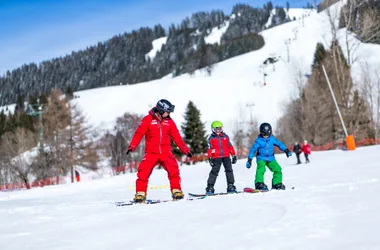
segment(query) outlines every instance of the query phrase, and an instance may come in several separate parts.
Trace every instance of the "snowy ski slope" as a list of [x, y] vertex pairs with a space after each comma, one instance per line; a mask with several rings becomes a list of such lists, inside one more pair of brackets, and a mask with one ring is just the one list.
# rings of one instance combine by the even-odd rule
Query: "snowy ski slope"
[[[246, 194], [212, 197], [195, 201], [183, 201], [159, 204], [124, 207], [114, 207], [112, 202], [130, 200], [134, 194], [133, 186], [136, 178], [135, 173], [87, 182], [39, 188], [23, 191], [0, 193], [0, 241], [2, 250], [73, 250], [138, 249], [142, 250], [213, 249], [217, 250], [246, 249], [275, 250], [334, 250], [338, 249], [353, 250], [380, 250], [380, 241], [378, 233], [380, 201], [377, 193], [380, 188], [379, 157], [380, 146], [359, 148], [354, 152], [342, 151], [312, 152], [311, 164], [293, 165], [296, 161], [295, 157], [287, 159], [283, 153], [276, 157], [283, 168], [284, 182], [288, 187], [296, 186], [294, 190], [279, 191], [257, 194]], [[210, 166], [206, 163], [181, 168], [182, 181], [184, 192], [203, 192], [205, 187]], [[254, 169], [247, 170], [243, 159], [233, 166], [238, 190], [253, 185], [255, 173]], [[150, 187], [165, 187], [168, 183], [166, 172], [162, 170], [155, 170], [151, 176]], [[170, 199], [170, 192], [168, 188], [148, 190], [148, 197], [154, 199]], [[216, 191], [225, 191], [226, 183], [223, 171], [221, 171], [216, 184]], [[270, 185], [271, 173], [267, 172], [265, 176], [266, 183]]]

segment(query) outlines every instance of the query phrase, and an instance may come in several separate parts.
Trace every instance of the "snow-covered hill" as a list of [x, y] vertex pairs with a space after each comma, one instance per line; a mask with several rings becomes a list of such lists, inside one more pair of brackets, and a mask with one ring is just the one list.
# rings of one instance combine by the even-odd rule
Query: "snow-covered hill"
[[[213, 120], [220, 120], [224, 122], [227, 131], [233, 130], [237, 121], [241, 124], [250, 120], [251, 116], [259, 122], [267, 121], [274, 124], [283, 113], [283, 107], [290, 99], [296, 97], [298, 93], [294, 80], [296, 74], [301, 71], [306, 81], [306, 75], [310, 73], [314, 53], [317, 42], [322, 42], [328, 47], [331, 40], [330, 24], [326, 12], [317, 13], [313, 11], [306, 13], [290, 10], [289, 14], [305, 15], [304, 20], [299, 19], [261, 32], [267, 42], [262, 49], [227, 60], [215, 65], [212, 76], [207, 76], [203, 71], [197, 71], [194, 76], [184, 75], [175, 78], [165, 77], [159, 80], [133, 85], [102, 88], [75, 93], [80, 96], [79, 103], [87, 114], [90, 122], [94, 125], [104, 129], [112, 127], [116, 118], [126, 112], [146, 114], [158, 99], [166, 98], [177, 106], [173, 118], [180, 124], [183, 120], [183, 116], [188, 101], [192, 100], [201, 111], [203, 121], [209, 126]], [[358, 44], [355, 54], [357, 58], [370, 58], [371, 62], [380, 58], [380, 46], [362, 44], [350, 35], [350, 39]], [[206, 39], [210, 42], [218, 42], [226, 26], [213, 30]], [[262, 63], [269, 57], [276, 57], [280, 60], [275, 64], [266, 66]], [[340, 3], [330, 7], [338, 23]], [[337, 34], [343, 46], [345, 43], [344, 29]], [[353, 66], [353, 72], [359, 75], [360, 65], [358, 60]], [[266, 87], [264, 85], [264, 73], [268, 75], [265, 78]], [[162, 44], [163, 39], [155, 44]]]
[[[135, 173], [87, 182], [39, 188], [25, 191], [0, 193], [0, 241], [2, 250], [70, 250], [74, 249], [87, 250], [122, 249], [169, 249], [202, 249], [229, 250], [233, 249], [288, 250], [334, 250], [338, 249], [353, 250], [371, 250], [380, 249], [380, 241], [377, 228], [380, 222], [380, 204], [377, 193], [380, 188], [378, 156], [379, 146], [359, 148], [355, 152], [342, 151], [312, 152], [311, 164], [293, 165], [296, 161], [295, 157], [287, 159], [283, 153], [276, 158], [283, 167], [284, 181], [288, 188], [295, 186], [295, 190], [277, 191], [260, 194], [244, 194], [215, 197], [209, 197], [203, 200], [123, 207], [116, 207], [112, 205], [114, 201], [130, 200], [134, 194]], [[181, 168], [183, 192], [204, 192], [210, 166], [206, 163]], [[156, 187], [165, 187], [168, 183], [166, 171], [156, 169], [152, 174], [148, 196], [153, 199], [166, 199], [171, 197], [168, 188], [152, 189]], [[255, 172], [254, 168], [249, 170], [245, 169], [245, 163], [243, 159], [233, 166], [237, 189], [253, 185]], [[224, 191], [226, 187], [224, 174], [222, 170], [216, 184], [216, 191]], [[268, 170], [264, 178], [268, 185], [271, 180], [271, 174]]]
[[[179, 123], [183, 121], [183, 114], [189, 100], [193, 100], [202, 113], [202, 119], [208, 124], [217, 119], [223, 121], [228, 128], [232, 129], [234, 123], [249, 121], [251, 106], [253, 118], [259, 121], [268, 121], [273, 123], [281, 116], [283, 106], [295, 93], [292, 74], [295, 73], [295, 65], [300, 65], [305, 74], [310, 73], [310, 68], [316, 43], [322, 40], [321, 32], [317, 32], [313, 27], [321, 25], [321, 15], [311, 12], [310, 17], [305, 17], [305, 27], [301, 26], [301, 22], [295, 21], [261, 32], [265, 38], [266, 44], [261, 50], [242, 55], [217, 64], [211, 76], [207, 76], [203, 71], [197, 71], [194, 76], [184, 75], [174, 78], [165, 77], [164, 79], [133, 85], [102, 88], [78, 92], [79, 97], [78, 102], [88, 115], [90, 122], [103, 128], [110, 128], [114, 122], [116, 117], [121, 115], [125, 112], [132, 112], [144, 114], [154, 105], [158, 99], [167, 98], [176, 105], [176, 110], [172, 117]], [[218, 42], [228, 24], [220, 29], [213, 29], [206, 40], [211, 43]], [[275, 65], [275, 72], [272, 66], [264, 67], [263, 62], [269, 57], [273, 56], [281, 58]], [[291, 63], [287, 63], [287, 46], [284, 41], [292, 40], [289, 46]], [[295, 28], [299, 28], [297, 40], [293, 40]], [[264, 87], [264, 72], [267, 76]], [[161, 44], [157, 41], [153, 44]]]
[[[251, 116], [259, 122], [267, 121], [274, 124], [283, 113], [285, 104], [298, 95], [295, 83], [295, 75], [302, 74], [305, 81], [306, 75], [310, 74], [313, 57], [317, 42], [322, 42], [328, 48], [331, 41], [330, 23], [326, 11], [319, 13], [313, 11], [301, 9], [289, 9], [288, 16], [295, 16], [297, 20], [261, 32], [265, 39], [265, 45], [262, 49], [233, 58], [216, 64], [211, 77], [202, 71], [197, 71], [194, 76], [184, 75], [172, 79], [170, 75], [159, 80], [133, 85], [108, 87], [82, 91], [74, 93], [80, 97], [77, 101], [87, 115], [91, 124], [103, 130], [112, 128], [116, 118], [126, 112], [145, 114], [160, 98], [166, 98], [176, 105], [176, 109], [172, 117], [179, 123], [183, 122], [183, 116], [188, 101], [192, 100], [201, 111], [203, 121], [209, 126], [213, 120], [223, 120], [226, 132], [231, 132], [237, 124], [249, 124]], [[359, 82], [361, 77], [361, 60], [368, 60], [372, 72], [376, 71], [379, 65], [380, 51], [380, 45], [362, 44], [349, 34], [349, 46], [355, 45], [354, 57], [356, 61], [352, 66], [353, 78]], [[209, 43], [218, 43], [223, 33], [229, 25], [227, 21], [224, 26], [210, 30], [210, 34], [204, 39]], [[146, 57], [154, 58], [155, 54], [166, 41], [166, 37], [154, 41], [152, 50]], [[337, 26], [341, 5], [340, 1], [329, 9]], [[338, 31], [338, 37], [345, 53], [345, 29]], [[275, 57], [280, 60], [273, 65], [264, 66], [263, 62], [269, 57]]]

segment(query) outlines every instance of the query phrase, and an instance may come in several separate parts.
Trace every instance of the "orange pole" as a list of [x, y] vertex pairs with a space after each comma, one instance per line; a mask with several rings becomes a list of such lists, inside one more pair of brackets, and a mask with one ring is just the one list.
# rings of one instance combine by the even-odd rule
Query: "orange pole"
[[353, 135], [348, 135], [346, 138], [347, 149], [350, 150], [355, 150], [356, 148], [354, 137]]

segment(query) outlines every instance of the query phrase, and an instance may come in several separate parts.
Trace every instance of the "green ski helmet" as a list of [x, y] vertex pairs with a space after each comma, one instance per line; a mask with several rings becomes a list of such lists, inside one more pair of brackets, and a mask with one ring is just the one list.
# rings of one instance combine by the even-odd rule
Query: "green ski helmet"
[[213, 132], [217, 134], [223, 132], [223, 126], [222, 122], [218, 121], [214, 121], [211, 125], [211, 128]]

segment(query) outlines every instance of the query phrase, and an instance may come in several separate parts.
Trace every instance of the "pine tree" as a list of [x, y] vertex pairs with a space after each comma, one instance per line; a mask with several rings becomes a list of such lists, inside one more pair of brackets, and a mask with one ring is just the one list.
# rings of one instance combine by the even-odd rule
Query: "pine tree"
[[25, 109], [24, 99], [23, 96], [19, 95], [18, 95], [16, 103], [15, 111], [16, 113], [19, 112], [23, 112]]
[[267, 8], [269, 12], [273, 10], [273, 3], [270, 1], [269, 1], [266, 6], [267, 6]]
[[72, 100], [74, 97], [73, 90], [71, 86], [68, 86], [66, 92], [66, 97], [68, 100]]
[[276, 9], [276, 14], [279, 18], [280, 19], [280, 23], [283, 23], [281, 22], [285, 21], [286, 17], [286, 13], [284, 9], [281, 7], [277, 6]]
[[176, 145], [172, 139], [171, 141], [171, 145], [173, 154], [177, 157], [181, 157], [182, 153]]
[[185, 114], [185, 123], [181, 127], [183, 132], [185, 136], [184, 140], [186, 144], [190, 147], [191, 152], [196, 155], [197, 154], [204, 154], [207, 150], [207, 141], [205, 127], [200, 118], [201, 114], [192, 101], [191, 100], [188, 104]]
[[4, 110], [2, 110], [0, 114], [0, 140], [2, 136], [5, 132], [6, 126], [6, 115], [4, 114]]
[[327, 53], [322, 43], [317, 43], [316, 49], [314, 55], [314, 59], [312, 67], [314, 68], [315, 67], [319, 66], [321, 61], [326, 57]]
[[43, 104], [48, 104], [48, 98], [45, 92], [43, 92], [40, 97], [40, 104], [45, 105]]
[[28, 99], [28, 104], [32, 105], [33, 104], [38, 104], [37, 98], [33, 95], [30, 95]]

